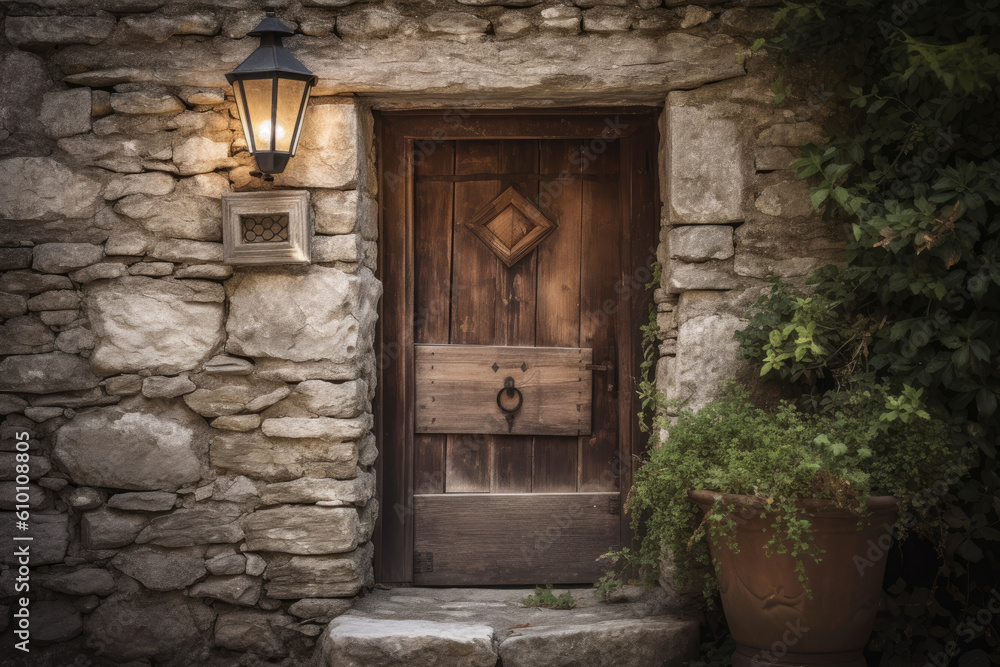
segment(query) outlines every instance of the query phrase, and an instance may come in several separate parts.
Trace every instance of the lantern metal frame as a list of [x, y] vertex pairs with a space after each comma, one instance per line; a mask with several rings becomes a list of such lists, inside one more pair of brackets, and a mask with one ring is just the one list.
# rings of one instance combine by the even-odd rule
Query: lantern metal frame
[[[232, 85], [249, 152], [255, 156], [259, 170], [266, 174], [277, 174], [284, 170], [290, 158], [295, 155], [311, 90], [319, 79], [282, 45], [282, 36], [295, 33], [274, 16], [274, 12], [267, 12], [265, 19], [247, 35], [261, 38], [259, 47], [237, 67], [225, 75], [228, 82]], [[303, 81], [304, 85], [288, 151], [276, 150], [278, 138], [279, 80]], [[244, 82], [255, 80], [271, 80], [271, 105], [269, 117], [262, 122], [251, 115]], [[258, 147], [255, 124], [270, 122], [270, 135], [268, 144], [263, 150]]]

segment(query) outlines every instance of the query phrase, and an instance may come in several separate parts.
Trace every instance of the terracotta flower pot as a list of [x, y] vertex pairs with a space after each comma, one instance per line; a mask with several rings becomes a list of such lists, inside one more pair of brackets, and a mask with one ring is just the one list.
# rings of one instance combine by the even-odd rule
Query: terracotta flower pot
[[[818, 563], [809, 558], [802, 559], [812, 597], [808, 597], [794, 569], [795, 558], [786, 554], [765, 555], [765, 548], [773, 534], [771, 517], [763, 519], [751, 509], [735, 512], [737, 554], [724, 543], [710, 544], [711, 555], [719, 567], [719, 584], [724, 611], [732, 634], [739, 647], [733, 658], [733, 667], [761, 667], [767, 665], [835, 665], [841, 667], [866, 667], [862, 652], [869, 639], [878, 606], [891, 530], [897, 514], [895, 498], [883, 496], [868, 499], [869, 514], [859, 523], [859, 516], [833, 507], [829, 501], [805, 500], [801, 504], [809, 511], [815, 543], [824, 553]], [[712, 507], [716, 493], [701, 490], [687, 493], [705, 512]], [[746, 497], [726, 495], [734, 502]]]

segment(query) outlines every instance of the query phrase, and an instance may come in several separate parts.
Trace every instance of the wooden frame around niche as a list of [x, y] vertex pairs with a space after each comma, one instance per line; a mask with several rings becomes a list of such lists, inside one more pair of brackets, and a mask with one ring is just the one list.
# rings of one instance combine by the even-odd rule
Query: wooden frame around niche
[[[305, 190], [284, 190], [280, 191], [233, 193], [222, 194], [223, 238], [223, 262], [228, 265], [254, 265], [309, 264], [311, 260], [311, 239], [313, 233], [309, 202], [309, 192]], [[288, 216], [287, 231], [287, 240], [259, 242], [247, 242], [244, 238], [242, 219], [247, 216], [282, 216]]]

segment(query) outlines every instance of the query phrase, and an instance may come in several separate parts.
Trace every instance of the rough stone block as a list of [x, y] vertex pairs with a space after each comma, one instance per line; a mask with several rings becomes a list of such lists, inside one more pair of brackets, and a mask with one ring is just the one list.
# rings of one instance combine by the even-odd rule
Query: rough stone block
[[45, 354], [7, 356], [0, 364], [0, 375], [3, 379], [4, 389], [8, 391], [23, 393], [44, 394], [68, 391], [80, 391], [98, 386], [100, 381], [92, 372], [86, 361], [77, 356], [58, 352], [52, 352]]
[[222, 433], [212, 439], [210, 453], [212, 465], [221, 473], [244, 475], [270, 482], [282, 482], [304, 477], [350, 479], [355, 475], [358, 458], [358, 451], [356, 442], [332, 443], [320, 440], [269, 438], [258, 432], [250, 433]]
[[118, 493], [111, 496], [107, 502], [108, 507], [128, 511], [147, 511], [154, 512], [170, 510], [174, 508], [177, 498], [177, 493], [158, 491], [151, 491], [147, 492], [138, 492]]
[[147, 546], [119, 553], [111, 560], [111, 564], [121, 572], [137, 580], [147, 588], [157, 591], [167, 591], [183, 589], [207, 575], [204, 559], [196, 555], [190, 555], [180, 550], [171, 550]]
[[57, 290], [42, 293], [27, 300], [28, 310], [33, 312], [48, 311], [74, 310], [80, 306], [80, 298], [78, 293], [74, 290]]
[[542, 28], [550, 32], [572, 34], [577, 34], [580, 30], [581, 18], [581, 13], [579, 9], [571, 7], [560, 6], [544, 8], [541, 13], [542, 19]]
[[628, 31], [633, 21], [633, 17], [630, 11], [613, 7], [597, 7], [582, 13], [582, 27], [585, 32], [604, 33], [612, 33]]
[[163, 239], [155, 242], [147, 254], [152, 259], [174, 262], [198, 263], [209, 262], [223, 262], [223, 245], [219, 243], [173, 239]]
[[99, 262], [103, 256], [103, 251], [100, 246], [87, 243], [48, 243], [34, 246], [32, 269], [46, 273], [67, 273]]
[[755, 158], [755, 166], [757, 171], [771, 171], [788, 169], [797, 156], [791, 149], [783, 147], [760, 147], [756, 149]]
[[16, 47], [35, 47], [74, 44], [100, 44], [108, 37], [115, 24], [114, 18], [106, 13], [96, 17], [78, 16], [8, 16], [5, 22], [5, 33], [9, 41]]
[[351, 275], [332, 268], [313, 266], [295, 275], [279, 269], [261, 269], [235, 277], [226, 288], [230, 289], [227, 351], [241, 356], [278, 358], [297, 362], [316, 361], [341, 367], [347, 372], [355, 371], [364, 361], [369, 341], [373, 340], [377, 301], [382, 287], [367, 268]]
[[738, 357], [739, 345], [733, 334], [744, 326], [739, 317], [730, 313], [698, 316], [682, 322], [679, 328], [677, 342], [678, 353], [671, 374], [671, 381], [666, 389], [667, 400], [682, 400], [687, 408], [698, 410], [714, 398], [722, 382], [732, 377], [739, 364]]
[[714, 260], [694, 264], [671, 261], [667, 276], [667, 288], [674, 293], [678, 293], [694, 290], [726, 290], [733, 289], [739, 286], [740, 282], [734, 272], [732, 260], [719, 261]]
[[73, 171], [66, 166], [48, 157], [16, 157], [0, 161], [0, 182], [5, 184], [0, 190], [0, 217], [10, 220], [55, 220], [61, 218], [92, 218], [97, 211], [100, 183], [88, 177]]
[[[277, 391], [287, 395], [288, 388], [280, 383], [264, 381], [256, 381], [250, 378], [240, 376], [232, 377], [217, 377], [210, 374], [202, 374], [194, 377], [194, 382], [198, 386], [197, 390], [185, 396], [184, 400], [188, 407], [204, 417], [216, 417], [235, 414], [247, 410], [250, 404]], [[280, 396], [274, 400], [280, 400]]]
[[467, 12], [442, 11], [431, 14], [424, 19], [422, 27], [427, 33], [434, 34], [452, 36], [462, 41], [482, 37], [490, 27], [490, 22], [475, 15]]
[[16, 269], [22, 269], [30, 267], [32, 259], [32, 248], [0, 248], [0, 271], [6, 271]]
[[68, 90], [51, 92], [44, 95], [40, 114], [40, 119], [48, 136], [55, 139], [90, 132], [92, 122], [92, 96], [89, 88], [77, 88]]
[[214, 642], [217, 646], [234, 651], [273, 658], [282, 658], [288, 653], [280, 631], [288, 624], [288, 617], [280, 614], [271, 614], [259, 611], [242, 610], [223, 613], [217, 621], [214, 630]]
[[181, 137], [176, 138], [173, 150], [173, 161], [181, 175], [204, 174], [210, 173], [220, 169], [235, 167], [239, 164], [234, 158], [230, 157], [230, 141], [222, 141], [203, 136]]
[[193, 586], [188, 590], [187, 594], [192, 597], [204, 597], [216, 599], [235, 605], [246, 606], [253, 606], [257, 604], [262, 592], [262, 582], [260, 578], [241, 574], [226, 576], [212, 576]]
[[214, 14], [205, 12], [193, 12], [189, 11], [179, 16], [147, 15], [133, 15], [123, 17], [120, 22], [125, 28], [139, 37], [156, 42], [163, 42], [175, 35], [201, 35], [210, 36], [216, 34], [220, 27], [220, 21]]
[[113, 576], [106, 569], [88, 567], [71, 572], [45, 575], [40, 578], [40, 582], [45, 588], [58, 592], [76, 596], [94, 595], [105, 596], [112, 594], [116, 588]]
[[180, 281], [160, 280], [137, 276], [128, 276], [104, 283], [91, 283], [84, 288], [85, 298], [93, 327], [99, 341], [91, 357], [91, 363], [95, 370], [105, 376], [126, 372], [148, 371], [159, 374], [172, 374], [195, 369], [215, 353], [223, 341], [223, 294], [221, 286], [215, 283], [190, 280]]
[[299, 406], [318, 416], [342, 418], [351, 418], [359, 416], [366, 408], [368, 391], [367, 383], [363, 380], [340, 383], [334, 383], [317, 380], [310, 380], [297, 384], [288, 401]]
[[230, 191], [229, 181], [223, 175], [211, 173], [198, 175], [178, 181], [172, 193], [166, 195], [132, 194], [120, 199], [114, 206], [115, 212], [137, 221], [147, 230], [160, 236], [207, 241], [221, 241], [221, 195]]
[[[350, 615], [345, 615], [334, 619], [326, 630], [319, 646], [319, 664], [331, 667], [360, 667], [377, 664], [403, 664], [413, 667], [432, 667], [443, 662], [458, 667], [494, 667], [498, 657], [493, 648], [493, 630], [492, 626], [468, 623], [413, 620], [377, 619]], [[552, 664], [557, 655], [550, 653], [541, 661], [533, 664]], [[591, 664], [589, 660], [585, 660], [582, 664]]]
[[[65, 559], [69, 543], [68, 514], [50, 514], [35, 512], [31, 516], [31, 520], [28, 534], [33, 538], [31, 542], [31, 567], [61, 563]], [[15, 512], [0, 512], [0, 540], [9, 545], [16, 544], [13, 540], [14, 535], [24, 535], [23, 531], [15, 530]], [[14, 549], [8, 548], [0, 555], [0, 559], [6, 566], [18, 567], [17, 558], [14, 554]]]
[[111, 94], [111, 108], [118, 113], [131, 115], [136, 114], [176, 114], [184, 111], [185, 107], [183, 103], [173, 95], [166, 91], [162, 86], [148, 85], [142, 85], [137, 89], [126, 92], [116, 92]]
[[66, 276], [41, 274], [29, 271], [8, 271], [0, 275], [0, 292], [25, 295], [41, 293], [46, 291], [67, 289], [72, 290], [74, 287], [71, 281]]
[[499, 648], [499, 653], [505, 667], [528, 667], [541, 664], [563, 667], [585, 664], [589, 667], [616, 667], [620, 665], [680, 665], [684, 659], [697, 654], [699, 637], [697, 621], [681, 620], [673, 617], [647, 618], [610, 620], [578, 624], [529, 627], [502, 641]]
[[312, 244], [312, 261], [316, 263], [334, 262], [357, 263], [360, 259], [360, 237], [356, 234], [346, 234], [335, 236], [314, 236]]
[[716, 224], [743, 220], [744, 172], [744, 151], [740, 134], [735, 121], [718, 115], [711, 106], [680, 106], [682, 99], [672, 92], [668, 98], [667, 125], [669, 152], [669, 190], [670, 220], [676, 224]]
[[353, 506], [362, 507], [374, 496], [375, 484], [374, 474], [359, 470], [355, 479], [343, 480], [304, 478], [288, 482], [266, 485], [261, 493], [261, 502], [265, 505], [285, 503], [321, 503], [326, 507], [343, 506]]
[[211, 421], [211, 426], [216, 429], [240, 432], [249, 432], [259, 428], [261, 421], [260, 415], [252, 414], [254, 415], [237, 415], [221, 416], [216, 418]]
[[280, 554], [266, 554], [265, 587], [268, 596], [278, 600], [318, 597], [351, 597], [359, 592], [371, 570], [373, 546], [369, 543], [351, 553], [342, 555], [309, 556]]
[[172, 377], [155, 376], [144, 378], [142, 386], [142, 394], [148, 398], [174, 398], [195, 391], [197, 387], [186, 375]]
[[334, 235], [351, 233], [355, 228], [358, 211], [358, 192], [354, 190], [341, 191], [337, 190], [321, 190], [313, 193], [311, 199], [315, 213], [315, 230], [317, 234], [323, 234]]
[[200, 656], [207, 647], [207, 636], [214, 624], [215, 614], [209, 607], [178, 594], [168, 595], [147, 595], [134, 598], [108, 598], [85, 621], [85, 634], [102, 649], [102, 657], [120, 663], [144, 659], [160, 662], [174, 661], [179, 656]]
[[714, 16], [713, 12], [704, 8], [693, 5], [689, 5], [683, 9], [683, 15], [681, 25], [682, 30], [694, 27], [710, 21]]
[[808, 182], [796, 180], [786, 180], [765, 187], [755, 201], [755, 207], [762, 213], [769, 216], [790, 218], [811, 216], [814, 212], [810, 200], [810, 188]]
[[395, 8], [366, 8], [359, 11], [338, 16], [337, 31], [342, 38], [350, 40], [355, 39], [374, 39], [388, 37], [397, 31], [403, 23], [404, 19]]
[[713, 259], [718, 260], [728, 259], [734, 255], [733, 228], [729, 226], [692, 225], [688, 226], [674, 227], [669, 233], [669, 241], [670, 257], [686, 262], [701, 262]]
[[275, 176], [274, 185], [293, 187], [352, 189], [356, 187], [358, 176], [358, 121], [356, 107], [352, 104], [314, 104], [307, 109], [296, 156], [291, 159], [284, 172]]
[[243, 528], [246, 538], [245, 550], [310, 555], [351, 552], [359, 545], [360, 525], [358, 511], [350, 506], [346, 508], [288, 505], [270, 509], [259, 510], [248, 515], [243, 522]]
[[362, 417], [350, 419], [342, 419], [322, 417], [308, 418], [297, 418], [289, 417], [264, 419], [261, 427], [264, 434], [271, 437], [303, 439], [321, 439], [331, 442], [339, 442], [356, 440], [372, 427], [372, 419], [370, 414]]
[[70, 601], [63, 599], [58, 600], [41, 600], [33, 602], [31, 613], [33, 624], [31, 638], [41, 645], [68, 641], [76, 637], [83, 629], [82, 616]]
[[116, 406], [82, 412], [55, 433], [54, 457], [78, 484], [117, 489], [175, 491], [180, 487], [201, 479], [200, 457], [212, 430], [199, 418], [179, 405], [135, 399]]
[[109, 280], [120, 277], [128, 273], [128, 267], [124, 264], [116, 262], [106, 262], [92, 265], [70, 273], [71, 279], [80, 284], [84, 284], [98, 280]]
[[7, 355], [22, 355], [49, 352], [53, 351], [55, 336], [50, 329], [37, 318], [28, 316], [13, 317], [0, 326], [0, 354]]
[[27, 300], [23, 296], [12, 294], [0, 293], [0, 318], [10, 318], [20, 316], [27, 312]]
[[774, 125], [764, 130], [757, 139], [758, 146], [766, 146], [800, 147], [809, 144], [822, 144], [827, 140], [822, 127], [815, 123], [807, 122], [798, 122], [796, 123], [783, 123]]
[[149, 173], [123, 175], [112, 177], [104, 186], [102, 195], [105, 200], [116, 200], [133, 195], [143, 194], [141, 195], [160, 196], [167, 195], [173, 192], [177, 184], [176, 180], [168, 174], [163, 172], [147, 172]]
[[242, 513], [238, 506], [228, 503], [203, 503], [191, 509], [178, 509], [172, 513], [155, 518], [137, 537], [136, 542], [142, 544], [148, 543], [168, 547], [181, 547], [208, 544], [231, 544], [241, 541], [245, 535], [238, 522]]

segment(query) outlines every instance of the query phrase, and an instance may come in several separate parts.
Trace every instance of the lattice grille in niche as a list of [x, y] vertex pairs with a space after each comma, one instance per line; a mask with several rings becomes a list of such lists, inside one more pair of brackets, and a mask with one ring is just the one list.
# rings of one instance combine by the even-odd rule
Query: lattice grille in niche
[[227, 193], [222, 196], [223, 224], [223, 252], [224, 262], [231, 265], [306, 264], [310, 263], [310, 250], [313, 228], [310, 212], [308, 191], [281, 190], [260, 192]]
[[288, 214], [280, 215], [241, 215], [240, 217], [243, 241], [247, 243], [274, 243], [288, 241]]

